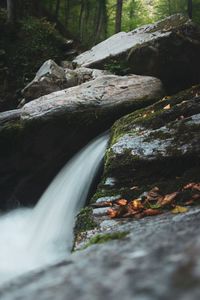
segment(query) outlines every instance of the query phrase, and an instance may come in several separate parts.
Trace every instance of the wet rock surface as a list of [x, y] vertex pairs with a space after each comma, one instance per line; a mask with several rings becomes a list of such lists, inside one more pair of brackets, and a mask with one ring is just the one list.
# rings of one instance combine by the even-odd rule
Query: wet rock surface
[[199, 182], [200, 179], [198, 170], [200, 165], [199, 148], [200, 141], [199, 140], [199, 115], [200, 109], [199, 86], [197, 86], [171, 97], [167, 97], [146, 109], [140, 110], [122, 118], [115, 123], [112, 129], [110, 147], [107, 151], [105, 162], [104, 176], [94, 197], [93, 201], [101, 197], [120, 195], [130, 200], [139, 197], [145, 192], [156, 186], [160, 188], [164, 193], [171, 193], [176, 191], [189, 182], [194, 181]]
[[194, 24], [188, 19], [181, 15], [174, 15], [151, 25], [143, 26], [133, 31], [127, 33], [121, 32], [115, 35], [95, 46], [90, 50], [78, 56], [73, 62], [79, 65], [98, 68], [110, 68], [114, 69], [115, 66], [124, 70], [123, 72], [146, 75], [156, 76], [162, 80], [169, 91], [176, 91], [184, 88], [193, 83], [197, 83], [200, 78], [199, 68], [200, 64], [199, 56], [200, 46], [200, 30], [198, 26]]
[[[62, 166], [66, 163], [69, 158], [93, 138], [104, 131], [109, 129], [113, 122], [123, 115], [140, 107], [144, 107], [160, 98], [163, 93], [163, 89], [160, 80], [150, 77], [136, 76], [136, 75], [124, 77], [111, 75], [107, 75], [81, 85], [61, 91], [55, 92], [28, 103], [19, 111], [21, 119], [11, 120], [3, 123], [0, 128], [0, 208], [8, 208], [22, 204], [29, 205], [36, 202], [39, 198], [41, 194]], [[98, 72], [92, 71], [94, 76], [98, 76]], [[3, 113], [3, 120], [9, 113]]]
[[[27, 294], [29, 299], [53, 300], [54, 299], [62, 300], [69, 299], [120, 299], [146, 299], [150, 300], [163, 299], [185, 299], [198, 300], [200, 296], [199, 286], [200, 280], [199, 257], [200, 245], [199, 234], [200, 212], [199, 208], [193, 208], [185, 214], [175, 215], [169, 213], [160, 216], [152, 217], [137, 221], [113, 221], [110, 223], [102, 222], [100, 232], [101, 234], [119, 232], [128, 232], [127, 236], [119, 240], [114, 240], [103, 244], [93, 245], [83, 250], [76, 252], [64, 262], [45, 270], [23, 278], [19, 278], [6, 286], [0, 288], [0, 296], [2, 300], [27, 299]], [[90, 235], [96, 235], [97, 231], [93, 231]]]

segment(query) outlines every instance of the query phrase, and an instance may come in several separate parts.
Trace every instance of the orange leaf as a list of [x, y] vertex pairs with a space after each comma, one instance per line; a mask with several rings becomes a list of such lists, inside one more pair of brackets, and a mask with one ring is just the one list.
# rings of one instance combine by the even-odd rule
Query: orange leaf
[[160, 198], [157, 203], [159, 205], [161, 206], [159, 207], [163, 207], [171, 204], [176, 197], [179, 193], [177, 192], [173, 192], [175, 193], [168, 194], [164, 196], [160, 197]]
[[192, 182], [194, 183], [190, 183], [184, 186], [183, 189], [188, 190], [186, 189], [191, 189], [196, 190], [200, 192], [200, 183], [196, 183]]
[[115, 201], [115, 203], [121, 206], [126, 206], [128, 203], [129, 202], [125, 199], [119, 199]]
[[110, 209], [107, 210], [107, 214], [108, 214], [110, 218], [117, 218], [119, 215], [119, 211], [115, 210], [110, 208]]
[[156, 209], [147, 209], [145, 210], [144, 211], [144, 215], [147, 216], [152, 216], [162, 214], [162, 211], [160, 211]]

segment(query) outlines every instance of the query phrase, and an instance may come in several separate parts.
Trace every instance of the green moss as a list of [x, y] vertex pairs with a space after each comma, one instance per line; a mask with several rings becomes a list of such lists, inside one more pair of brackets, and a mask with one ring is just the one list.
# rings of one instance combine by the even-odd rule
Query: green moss
[[129, 232], [125, 231], [127, 232], [118, 232], [103, 234], [98, 234], [91, 238], [87, 244], [85, 245], [83, 249], [84, 249], [92, 245], [96, 244], [100, 244], [108, 242], [113, 240], [117, 240], [125, 238], [129, 233]]
[[76, 237], [79, 233], [94, 229], [98, 227], [97, 223], [95, 222], [92, 213], [92, 208], [88, 207], [84, 207], [80, 212], [77, 217], [76, 224], [74, 230]]
[[[170, 122], [174, 121], [182, 115], [189, 116], [189, 111], [187, 105], [187, 101], [190, 100], [198, 94], [200, 94], [200, 84], [189, 89], [182, 91], [175, 95], [168, 97], [166, 97], [152, 105], [142, 109], [136, 111], [123, 117], [116, 122], [115, 123], [112, 128], [111, 135], [111, 143], [110, 141], [111, 146], [117, 142], [124, 134], [129, 134], [134, 135], [143, 130], [143, 128], [148, 129], [157, 129], [165, 125]], [[166, 110], [163, 108], [170, 104], [170, 109]], [[193, 113], [191, 110], [191, 114]], [[198, 111], [195, 112], [198, 113]]]
[[110, 59], [110, 61], [108, 63], [104, 64], [104, 69], [109, 71], [114, 74], [119, 75], [124, 75], [130, 72], [130, 70], [127, 62], [125, 58], [126, 57], [120, 58], [120, 57], [117, 59]]

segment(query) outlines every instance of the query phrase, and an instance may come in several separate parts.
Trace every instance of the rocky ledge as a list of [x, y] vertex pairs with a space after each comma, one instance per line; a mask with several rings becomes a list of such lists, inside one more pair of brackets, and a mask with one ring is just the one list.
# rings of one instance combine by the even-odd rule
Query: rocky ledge
[[130, 112], [155, 102], [163, 95], [164, 91], [160, 80], [152, 77], [139, 76], [135, 75], [122, 77], [113, 75], [105, 75], [89, 82], [44, 96], [28, 103], [20, 110], [0, 114], [0, 208], [10, 207], [22, 204], [29, 205], [36, 202], [45, 188], [61, 167], [66, 163], [69, 158], [88, 142], [102, 132], [109, 129], [118, 118]]
[[200, 212], [199, 208], [192, 208], [188, 213], [177, 215], [169, 213], [161, 216], [151, 217], [142, 220], [127, 222], [122, 221], [102, 222], [101, 229], [88, 232], [88, 236], [91, 238], [85, 250], [77, 251], [65, 261], [60, 263], [45, 270], [19, 278], [6, 286], [1, 288], [0, 293], [1, 300], [11, 300], [18, 299], [23, 300], [30, 299], [53, 300], [57, 299], [62, 300], [70, 299], [85, 300], [91, 299], [126, 300], [135, 299], [158, 300], [185, 299], [198, 300], [200, 296], [199, 286], [200, 282], [199, 266], [200, 262], [199, 254], [200, 250], [199, 228], [200, 216]]
[[176, 91], [185, 88], [191, 84], [200, 82], [200, 61], [199, 57], [200, 47], [200, 27], [196, 25], [184, 16], [177, 14], [169, 17], [154, 24], [143, 26], [131, 32], [121, 32], [115, 35], [95, 46], [90, 50], [82, 54], [75, 58], [74, 63], [83, 66], [104, 69], [106, 68], [123, 72], [129, 73], [156, 76], [162, 80], [168, 91]]

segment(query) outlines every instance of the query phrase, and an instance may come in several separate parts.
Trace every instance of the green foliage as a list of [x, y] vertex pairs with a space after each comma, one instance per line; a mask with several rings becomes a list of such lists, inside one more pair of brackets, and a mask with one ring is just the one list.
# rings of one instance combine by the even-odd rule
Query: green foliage
[[62, 46], [64, 44], [64, 40], [56, 30], [54, 26], [45, 19], [39, 19], [32, 17], [28, 17], [21, 20], [16, 26], [16, 30], [12, 31], [5, 27], [6, 29], [1, 36], [0, 41], [0, 49], [3, 49], [5, 51], [6, 55], [4, 59], [4, 64], [8, 70], [7, 75], [9, 84], [12, 80], [16, 88], [21, 88], [28, 82], [33, 79], [35, 73], [45, 60], [51, 58], [57, 61], [61, 59], [63, 55]]
[[98, 234], [91, 238], [88, 243], [84, 246], [84, 249], [92, 245], [96, 244], [100, 244], [108, 242], [114, 240], [122, 239], [126, 237], [129, 233], [129, 232], [125, 231], [127, 232], [118, 232], [102, 234]]
[[118, 61], [120, 60], [115, 60], [113, 59], [112, 61], [104, 65], [104, 69], [108, 70], [109, 71], [114, 74], [119, 75], [123, 75], [127, 73], [129, 69], [128, 66], [127, 62], [124, 60]]

